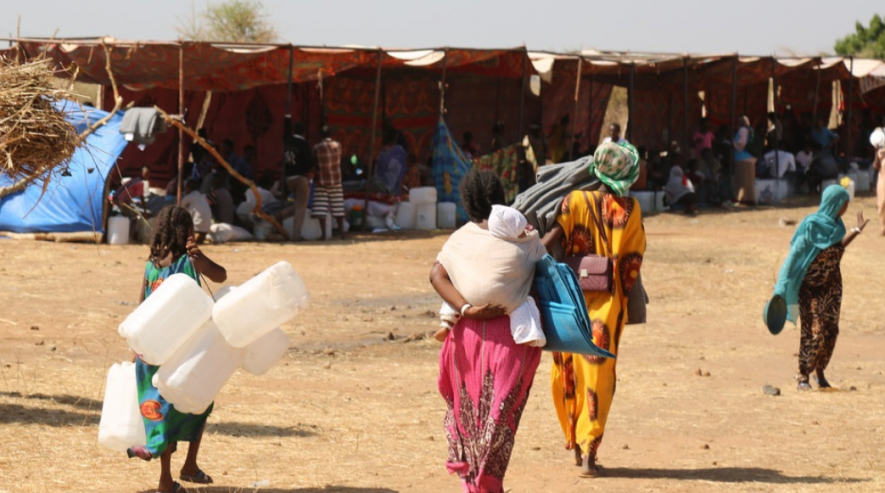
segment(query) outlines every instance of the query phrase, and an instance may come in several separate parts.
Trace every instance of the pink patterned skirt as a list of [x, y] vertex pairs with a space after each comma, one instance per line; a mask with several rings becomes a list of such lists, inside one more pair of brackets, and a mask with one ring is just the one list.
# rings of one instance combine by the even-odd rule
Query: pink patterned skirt
[[446, 466], [450, 473], [458, 473], [463, 482], [463, 491], [467, 493], [500, 493], [504, 491], [503, 480], [514, 445], [515, 436], [541, 356], [540, 348], [516, 344], [511, 336], [509, 317], [505, 316], [491, 320], [483, 321], [461, 319], [453, 329], [444, 343], [440, 355], [440, 372], [438, 387], [448, 406], [444, 424], [448, 443], [449, 455]]

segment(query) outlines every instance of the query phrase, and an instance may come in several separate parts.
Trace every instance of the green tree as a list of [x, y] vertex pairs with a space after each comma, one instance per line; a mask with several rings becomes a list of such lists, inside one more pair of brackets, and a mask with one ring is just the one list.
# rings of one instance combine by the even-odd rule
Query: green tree
[[881, 59], [885, 58], [885, 22], [881, 16], [877, 14], [872, 17], [868, 27], [864, 27], [860, 22], [856, 22], [855, 33], [850, 34], [836, 42], [834, 47], [837, 54], [845, 56], [850, 55]]
[[183, 39], [197, 41], [233, 42], [256, 43], [268, 43], [276, 41], [279, 37], [276, 29], [270, 21], [262, 3], [257, 0], [227, 0], [222, 2], [209, 4], [204, 12], [197, 14], [193, 9], [189, 18], [182, 20], [176, 30]]

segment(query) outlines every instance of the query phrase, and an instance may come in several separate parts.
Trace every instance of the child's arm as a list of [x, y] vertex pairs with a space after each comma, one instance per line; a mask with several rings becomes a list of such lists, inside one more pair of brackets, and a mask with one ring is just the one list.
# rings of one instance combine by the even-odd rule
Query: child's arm
[[226, 269], [213, 261], [203, 254], [192, 235], [186, 244], [187, 252], [192, 261], [197, 272], [204, 275], [214, 282], [218, 283], [222, 283], [227, 279]]

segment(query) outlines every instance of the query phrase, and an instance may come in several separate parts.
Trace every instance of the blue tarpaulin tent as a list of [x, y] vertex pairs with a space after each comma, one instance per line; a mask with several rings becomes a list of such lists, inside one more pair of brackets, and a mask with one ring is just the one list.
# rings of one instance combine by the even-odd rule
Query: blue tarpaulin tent
[[[103, 232], [103, 208], [107, 202], [104, 197], [105, 183], [119, 156], [127, 144], [119, 130], [123, 112], [118, 112], [102, 127], [87, 138], [86, 145], [76, 150], [69, 164], [70, 176], [62, 176], [56, 172], [44, 194], [42, 180], [35, 181], [24, 190], [0, 200], [0, 230], [20, 233], [35, 232], [73, 232], [90, 231]], [[88, 107], [84, 108], [72, 101], [56, 103], [56, 107], [65, 112], [67, 118], [79, 132], [108, 115], [107, 112]], [[14, 184], [13, 180], [0, 172], [0, 188]]]

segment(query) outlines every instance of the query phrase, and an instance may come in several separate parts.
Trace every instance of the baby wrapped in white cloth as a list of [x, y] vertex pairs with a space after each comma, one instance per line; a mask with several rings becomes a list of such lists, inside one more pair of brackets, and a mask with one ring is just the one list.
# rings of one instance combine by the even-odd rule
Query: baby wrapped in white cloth
[[[546, 338], [541, 328], [540, 315], [536, 302], [531, 296], [527, 296], [525, 301], [509, 314], [512, 337], [517, 344], [526, 344], [536, 347], [543, 347], [546, 343]], [[494, 237], [505, 240], [514, 241], [526, 236], [527, 221], [524, 215], [514, 208], [498, 205], [494, 205], [488, 221], [488, 230]], [[455, 308], [444, 301], [440, 310], [440, 329], [436, 334], [437, 339], [444, 340], [448, 333], [462, 315]]]

